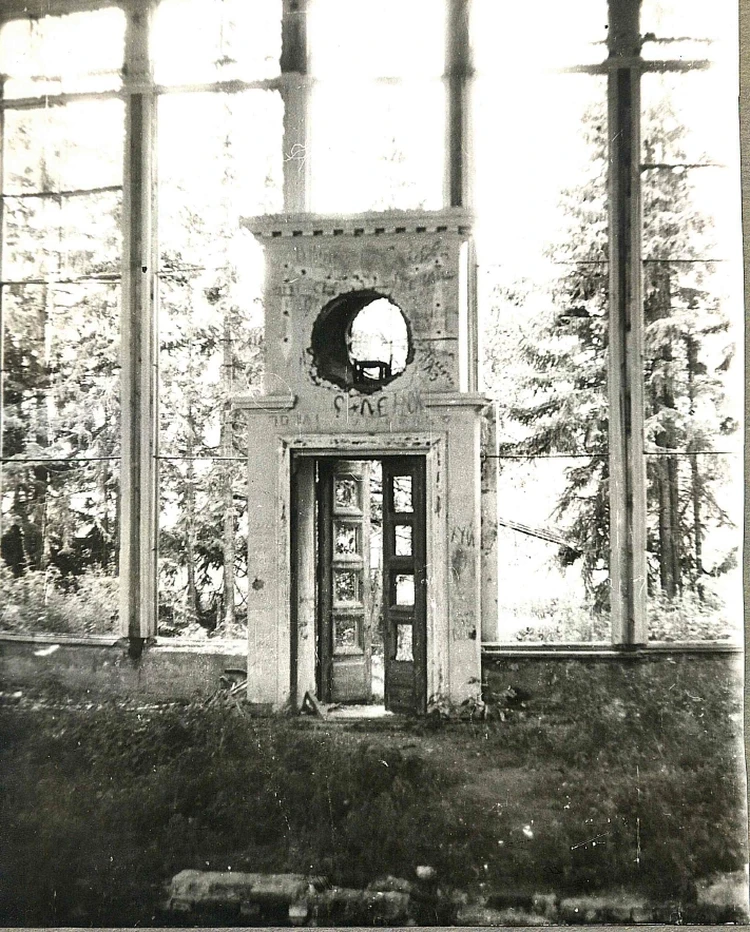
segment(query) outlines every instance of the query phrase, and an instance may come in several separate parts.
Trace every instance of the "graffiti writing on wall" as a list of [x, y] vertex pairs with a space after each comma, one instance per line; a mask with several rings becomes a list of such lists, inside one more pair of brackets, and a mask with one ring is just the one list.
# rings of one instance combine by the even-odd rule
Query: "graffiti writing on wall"
[[318, 428], [320, 425], [320, 419], [317, 413], [308, 414], [302, 413], [297, 414], [289, 414], [273, 415], [272, 422], [274, 427], [282, 427], [286, 428], [290, 427], [295, 429]]
[[424, 353], [420, 368], [425, 374], [430, 382], [435, 382], [442, 379], [452, 386], [454, 382], [453, 374], [451, 368], [453, 361], [453, 354], [447, 355], [442, 358], [436, 354], [432, 348], [427, 348]]
[[421, 396], [418, 390], [392, 393], [384, 393], [374, 397], [353, 397], [343, 394], [337, 394], [333, 400], [334, 416], [348, 421], [355, 420], [369, 421], [386, 420], [405, 417], [414, 417], [422, 414], [424, 409]]
[[475, 547], [475, 529], [471, 526], [462, 526], [456, 525], [451, 530], [450, 539], [451, 543], [457, 543], [464, 547]]

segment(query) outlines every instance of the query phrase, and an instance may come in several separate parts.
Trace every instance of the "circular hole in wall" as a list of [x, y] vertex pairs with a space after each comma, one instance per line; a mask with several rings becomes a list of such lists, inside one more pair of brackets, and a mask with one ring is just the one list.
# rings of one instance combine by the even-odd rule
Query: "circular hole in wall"
[[371, 291], [358, 291], [337, 297], [323, 308], [313, 327], [311, 352], [317, 375], [344, 389], [353, 389], [366, 393], [375, 391], [387, 384], [404, 371], [412, 356], [412, 350], [408, 323], [401, 309], [387, 297]]

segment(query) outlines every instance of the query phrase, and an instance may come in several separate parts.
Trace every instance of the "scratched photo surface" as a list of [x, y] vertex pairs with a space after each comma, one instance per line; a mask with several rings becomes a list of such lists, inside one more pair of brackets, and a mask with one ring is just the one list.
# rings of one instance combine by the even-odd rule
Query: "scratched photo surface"
[[750, 17], [739, 0], [532, 0], [43, 0], [0, 0], [0, 924], [7, 927], [438, 926], [717, 924], [750, 922], [744, 719], [743, 525], [745, 348], [738, 96], [746, 66]]

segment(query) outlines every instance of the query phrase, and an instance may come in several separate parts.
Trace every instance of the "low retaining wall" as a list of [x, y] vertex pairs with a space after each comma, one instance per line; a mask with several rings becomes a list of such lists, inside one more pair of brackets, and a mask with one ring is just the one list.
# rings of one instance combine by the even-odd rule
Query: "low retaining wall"
[[[244, 678], [247, 667], [247, 649], [245, 641], [205, 641], [181, 644], [166, 642], [146, 646], [138, 659], [129, 656], [127, 640], [103, 637], [81, 638], [37, 636], [0, 635], [0, 679], [5, 689], [37, 685], [56, 685], [67, 692], [139, 698], [164, 701], [209, 695], [218, 688], [222, 677]], [[506, 697], [510, 689], [519, 700], [540, 709], [564, 708], [572, 683], [578, 689], [583, 680], [602, 697], [619, 694], [624, 680], [647, 678], [657, 691], [675, 682], [718, 678], [741, 694], [743, 678], [743, 656], [740, 651], [723, 648], [658, 648], [629, 653], [609, 651], [527, 651], [487, 645], [482, 650], [482, 670], [487, 698]]]
[[645, 686], [656, 698], [675, 684], [694, 685], [707, 681], [723, 684], [741, 700], [743, 690], [744, 658], [741, 650], [723, 646], [658, 647], [629, 652], [572, 650], [556, 651], [548, 650], [531, 652], [485, 645], [482, 654], [482, 676], [486, 700], [524, 704], [529, 708], [550, 712], [569, 708], [571, 694], [588, 689], [603, 702], [622, 696], [625, 687]]
[[240, 680], [246, 675], [247, 651], [245, 642], [199, 642], [191, 644], [158, 644], [146, 646], [138, 659], [129, 655], [127, 641], [104, 638], [87, 639], [40, 637], [31, 639], [3, 635], [0, 639], [0, 678], [4, 690], [28, 688], [37, 685], [58, 687], [68, 693], [165, 701], [210, 695], [219, 688], [222, 676]]

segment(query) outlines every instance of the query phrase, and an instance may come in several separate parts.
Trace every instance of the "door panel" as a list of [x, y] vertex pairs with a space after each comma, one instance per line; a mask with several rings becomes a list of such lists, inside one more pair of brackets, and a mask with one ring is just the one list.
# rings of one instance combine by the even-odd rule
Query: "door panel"
[[426, 573], [425, 532], [425, 467], [423, 457], [395, 457], [383, 459], [383, 577], [385, 660], [385, 707], [397, 712], [423, 713], [426, 708]]
[[371, 696], [371, 652], [369, 563], [370, 513], [369, 464], [363, 461], [321, 460], [319, 465], [320, 597], [319, 655], [319, 696], [326, 702], [368, 702]]

